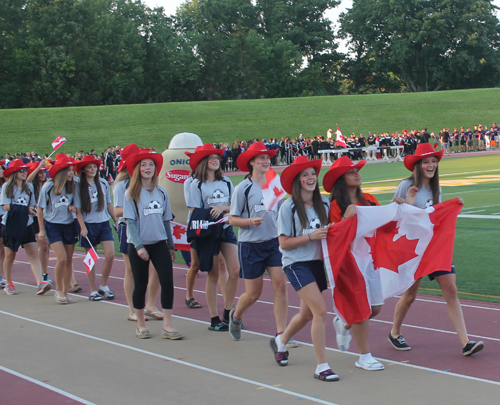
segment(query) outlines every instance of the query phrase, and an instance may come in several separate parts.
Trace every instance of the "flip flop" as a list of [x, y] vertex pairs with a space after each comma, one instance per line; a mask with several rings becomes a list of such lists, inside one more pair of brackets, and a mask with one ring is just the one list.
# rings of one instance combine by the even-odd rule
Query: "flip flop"
[[[132, 314], [134, 315], [128, 317], [127, 319], [128, 321], [137, 322], [137, 318], [135, 314]], [[145, 316], [145, 321], [147, 321], [150, 319], [146, 317]]]
[[185, 300], [185, 303], [189, 308], [194, 309], [202, 308], [202, 305], [198, 302], [196, 301], [194, 297]]
[[151, 312], [146, 310], [145, 309], [144, 315], [145, 313], [145, 316], [152, 318], [155, 320], [163, 320], [163, 316], [162, 312], [158, 311]]
[[66, 298], [67, 297], [60, 297], [56, 294], [58, 293], [54, 293], [54, 296], [57, 303], [62, 304], [68, 304], [68, 302]]

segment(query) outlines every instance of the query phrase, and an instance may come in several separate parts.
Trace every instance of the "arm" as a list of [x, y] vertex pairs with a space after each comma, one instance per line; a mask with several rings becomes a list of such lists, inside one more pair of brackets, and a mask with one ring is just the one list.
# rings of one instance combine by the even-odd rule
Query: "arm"
[[127, 224], [127, 230], [130, 236], [132, 244], [133, 244], [139, 256], [142, 259], [146, 261], [149, 260], [149, 256], [140, 239], [140, 235], [138, 222], [139, 221], [127, 218], [126, 220]]
[[167, 236], [167, 244], [170, 251], [172, 263], [175, 259], [176, 258], [175, 247], [171, 231], [170, 223], [169, 219], [168, 221], [163, 221], [164, 226]]
[[229, 224], [233, 226], [242, 227], [256, 226], [257, 227], [261, 225], [263, 221], [263, 217], [242, 218], [238, 216], [234, 215], [230, 215], [229, 218]]
[[81, 230], [80, 234], [82, 235], [80, 236], [86, 237], [88, 232], [86, 226], [84, 222], [83, 216], [81, 210], [81, 208], [76, 208], [77, 219], [79, 223]]
[[43, 208], [39, 207], [37, 209], [37, 218], [39, 225], [39, 229], [38, 238], [41, 239], [46, 239], [46, 233], [44, 223], [44, 215]]
[[10, 204], [7, 204], [3, 205], [3, 207], [6, 212], [10, 211]]
[[318, 229], [313, 232], [312, 233], [296, 237], [287, 236], [283, 234], [279, 236], [279, 243], [281, 248], [287, 250], [295, 249], [312, 241], [317, 240], [326, 239], [328, 231], [329, 226], [322, 228]]
[[123, 207], [114, 207], [114, 215], [117, 217], [122, 217], [123, 215]]
[[116, 225], [118, 223], [118, 219], [115, 213], [115, 210], [112, 203], [111, 202], [107, 204], [107, 208], [108, 212], [112, 218]]

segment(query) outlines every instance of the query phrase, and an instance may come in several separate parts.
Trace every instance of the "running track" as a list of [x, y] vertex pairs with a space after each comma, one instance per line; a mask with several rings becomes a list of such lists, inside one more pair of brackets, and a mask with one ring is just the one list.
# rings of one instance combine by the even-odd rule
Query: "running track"
[[[461, 347], [447, 314], [443, 298], [421, 295], [413, 306], [406, 320], [403, 332], [412, 349], [408, 352], [399, 352], [393, 349], [387, 340], [396, 298], [387, 300], [381, 314], [370, 323], [370, 344], [372, 354], [383, 362], [387, 369], [399, 365], [412, 369], [424, 370], [424, 374], [436, 374], [454, 376], [462, 376], [467, 380], [479, 381], [488, 385], [496, 394], [500, 394], [500, 304], [462, 300], [463, 310], [471, 340], [484, 340], [486, 349], [474, 356], [465, 358], [461, 355]], [[100, 314], [105, 325], [115, 323], [130, 335], [130, 341], [135, 343], [133, 323], [125, 321], [128, 313], [122, 288], [124, 267], [121, 257], [116, 257], [109, 286], [117, 293], [114, 302], [94, 302], [86, 301], [88, 290], [83, 263], [83, 253], [77, 252], [74, 259], [76, 277], [85, 290], [79, 294], [83, 299], [71, 306], [57, 305], [50, 293], [43, 297], [34, 297], [33, 278], [24, 251], [20, 249], [14, 268], [14, 281], [21, 293], [16, 296], [8, 296], [0, 291], [0, 315], [3, 325], [0, 338], [12, 339], [10, 321], [16, 323], [17, 319], [36, 320], [41, 311], [55, 321], [61, 316], [71, 318], [70, 312], [78, 310], [78, 319], [90, 318], [89, 312]], [[30, 361], [32, 347], [18, 346], [19, 367], [6, 366], [0, 359], [0, 376], [4, 388], [0, 404], [27, 404], [35, 401], [39, 404], [101, 403], [86, 401], [81, 393], [77, 395], [67, 390], [54, 390], [50, 380], [36, 378], [32, 380], [26, 379], [33, 367]], [[186, 265], [175, 264], [174, 271], [175, 296], [173, 313], [182, 320], [191, 320], [190, 327], [178, 327], [190, 341], [194, 334], [205, 333], [209, 318], [204, 292], [205, 274], [200, 274], [195, 287], [195, 297], [203, 305], [203, 309], [189, 309], [184, 305]], [[266, 281], [261, 299], [244, 316], [245, 330], [256, 334], [244, 333], [241, 343], [233, 342], [228, 334], [208, 333], [210, 338], [226, 340], [228, 347], [235, 343], [240, 349], [251, 342], [253, 336], [267, 336], [275, 333], [272, 306], [273, 295], [270, 282]], [[349, 353], [341, 355], [347, 357], [347, 369], [339, 368], [336, 356], [341, 354], [336, 349], [335, 334], [331, 321], [334, 315], [330, 311], [327, 332], [327, 344], [333, 354], [329, 356], [330, 365], [344, 378], [355, 371], [353, 364], [357, 359], [357, 350], [353, 339]], [[305, 328], [295, 338], [304, 344], [291, 351], [291, 362], [311, 344], [309, 328]], [[289, 318], [298, 310], [299, 299], [289, 284]], [[257, 351], [272, 360], [272, 355], [267, 343]], [[41, 371], [51, 366], [47, 359], [36, 365]], [[363, 373], [362, 377], [370, 379], [376, 374], [379, 379], [387, 370], [381, 373]], [[152, 331], [162, 326], [159, 322], [148, 321]], [[50, 259], [48, 272], [53, 276], [54, 257]], [[324, 295], [328, 304], [332, 309], [330, 292], [325, 291]], [[267, 364], [278, 367], [272, 371], [288, 371], [292, 367], [280, 368], [271, 362]], [[222, 358], [225, 353], [215, 353], [208, 357]], [[36, 302], [35, 308], [24, 306], [29, 302]], [[370, 398], [373, 404], [385, 402], [378, 399]], [[2, 352], [6, 353], [8, 343], [3, 342]], [[240, 283], [238, 294], [243, 293], [243, 283]], [[80, 367], [69, 362], [73, 371]], [[219, 297], [219, 307], [222, 312], [222, 297]], [[96, 269], [99, 276], [101, 267], [98, 262]], [[8, 310], [14, 304], [17, 311]], [[77, 373], [74, 382], [81, 378]], [[306, 361], [314, 363], [312, 357]], [[459, 397], [457, 403], [462, 403]]]

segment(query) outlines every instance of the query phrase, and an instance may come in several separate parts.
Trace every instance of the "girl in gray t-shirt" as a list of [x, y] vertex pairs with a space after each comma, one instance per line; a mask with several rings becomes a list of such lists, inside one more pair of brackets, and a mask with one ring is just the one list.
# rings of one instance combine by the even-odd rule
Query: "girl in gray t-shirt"
[[277, 330], [279, 334], [286, 329], [288, 302], [286, 286], [286, 277], [282, 268], [282, 256], [279, 250], [277, 227], [277, 203], [267, 214], [263, 202], [262, 186], [266, 183], [266, 174], [270, 168], [271, 159], [278, 150], [267, 150], [264, 144], [260, 142], [254, 142], [246, 151], [239, 155], [237, 163], [240, 170], [249, 173], [246, 177], [235, 189], [231, 200], [230, 219], [230, 224], [239, 227], [239, 240], [240, 274], [245, 280], [245, 291], [240, 297], [235, 308], [230, 313], [230, 333], [235, 340], [239, 340], [241, 336], [241, 326], [243, 314], [255, 301], [262, 293], [264, 274], [266, 268], [271, 279], [274, 293], [274, 310]]
[[109, 277], [114, 261], [114, 237], [109, 222], [111, 217], [117, 227], [117, 221], [111, 200], [109, 184], [105, 179], [100, 178], [98, 169], [101, 163], [100, 159], [96, 160], [94, 156], [90, 155], [84, 157], [81, 161], [75, 164], [75, 169], [80, 177], [80, 183], [76, 186], [75, 205], [77, 212], [77, 218], [80, 225], [80, 246], [85, 248], [86, 253], [100, 243], [103, 248], [105, 257], [102, 266], [101, 285], [97, 289], [95, 271], [88, 272], [88, 278], [91, 289], [89, 300], [98, 301], [105, 299], [111, 300], [115, 297], [114, 292], [109, 289], [108, 284]]
[[[51, 284], [43, 281], [41, 265], [38, 254], [38, 250], [33, 225], [33, 217], [36, 213], [36, 203], [32, 184], [26, 181], [28, 169], [22, 160], [17, 160], [10, 163], [10, 167], [4, 171], [8, 178], [7, 182], [3, 184], [1, 191], [0, 203], [6, 212], [3, 217], [4, 233], [5, 238], [4, 242], [5, 248], [4, 272], [6, 281], [5, 290], [8, 295], [12, 295], [17, 293], [12, 282], [12, 269], [19, 245], [22, 245], [29, 259], [32, 271], [38, 287], [37, 294], [41, 295], [53, 288]], [[16, 235], [16, 230], [21, 229], [28, 227], [24, 236]], [[16, 208], [21, 210], [21, 218], [13, 212]]]
[[[400, 183], [393, 199], [398, 202], [404, 201], [409, 204], [424, 209], [441, 202], [441, 190], [439, 182], [438, 164], [442, 157], [443, 151], [436, 152], [429, 143], [418, 144], [415, 154], [406, 156], [404, 162], [406, 168], [412, 172], [411, 176]], [[468, 356], [483, 349], [484, 345], [482, 341], [469, 341], [464, 319], [457, 293], [455, 270], [453, 264], [450, 272], [445, 269], [430, 274], [429, 278], [438, 282], [446, 301], [450, 318], [456, 330], [462, 346], [462, 355]], [[417, 296], [420, 280], [417, 280], [403, 295], [396, 305], [393, 324], [389, 337], [391, 344], [398, 350], [411, 350], [401, 333], [401, 328], [406, 315]]]
[[163, 161], [162, 155], [148, 150], [143, 150], [129, 156], [126, 160], [126, 165], [129, 173], [132, 177], [124, 197], [123, 216], [127, 222], [127, 232], [128, 254], [134, 279], [134, 290], [132, 298], [137, 321], [136, 336], [142, 339], [151, 337], [150, 333], [145, 324], [145, 297], [148, 284], [149, 272], [149, 262], [152, 262], [160, 280], [161, 290], [161, 301], [163, 316], [163, 323], [162, 338], [171, 339], [180, 339], [184, 337], [172, 327], [172, 313], [174, 289], [172, 264], [175, 259], [175, 250], [170, 227], [172, 216], [168, 195], [165, 189], [157, 185], [158, 177]]
[[321, 240], [327, 238], [328, 228], [328, 219], [329, 201], [319, 193], [318, 179], [322, 161], [318, 160], [310, 161], [306, 156], [300, 156], [282, 172], [281, 179], [283, 189], [293, 196], [284, 202], [280, 209], [278, 219], [278, 230], [280, 249], [283, 254], [283, 264], [285, 272], [290, 282], [301, 298], [300, 311], [292, 319], [283, 334], [276, 336], [270, 343], [275, 355], [275, 359], [281, 367], [288, 364], [288, 353], [286, 349], [286, 344], [292, 336], [300, 330], [312, 319], [311, 333], [317, 359], [317, 363], [314, 378], [327, 382], [336, 381], [340, 378], [331, 369], [326, 360], [326, 305], [321, 293], [327, 286], [322, 256]]
[[66, 304], [76, 302], [68, 296], [69, 286], [72, 280], [73, 270], [73, 252], [78, 236], [73, 216], [74, 206], [74, 190], [75, 190], [73, 161], [61, 152], [56, 157], [55, 162], [48, 172], [52, 180], [45, 183], [40, 193], [37, 211], [40, 231], [38, 235], [38, 239], [47, 239], [57, 258], [55, 269], [56, 286], [57, 290], [55, 296], [57, 303]]
[[[5, 252], [3, 242], [2, 235], [2, 231], [3, 225], [1, 225], [2, 218], [5, 213], [5, 210], [4, 210], [2, 205], [0, 203], [0, 288], [4, 288], [5, 287], [5, 283], [3, 279], [4, 274], [3, 265], [4, 260], [5, 256]], [[5, 182], [5, 179], [3, 175], [5, 167], [2, 165], [6, 162], [4, 161], [0, 161], [0, 187], [2, 187]]]
[[[213, 144], [205, 144], [196, 148], [190, 157], [190, 166], [194, 172], [194, 179], [191, 185], [188, 206], [193, 210], [197, 208], [211, 209], [210, 213], [213, 219], [219, 218], [220, 214], [228, 215], [230, 210], [230, 204], [233, 186], [229, 178], [223, 176], [220, 164], [220, 160], [224, 150], [214, 148]], [[213, 261], [214, 264], [207, 277], [206, 288], [207, 301], [211, 319], [211, 323], [208, 329], [214, 331], [229, 331], [229, 314], [234, 302], [239, 281], [239, 266], [237, 242], [231, 225], [225, 223], [220, 243], [220, 250], [226, 262], [228, 275], [224, 297], [225, 301], [223, 319], [219, 318], [217, 307], [217, 285], [220, 269], [218, 257]]]

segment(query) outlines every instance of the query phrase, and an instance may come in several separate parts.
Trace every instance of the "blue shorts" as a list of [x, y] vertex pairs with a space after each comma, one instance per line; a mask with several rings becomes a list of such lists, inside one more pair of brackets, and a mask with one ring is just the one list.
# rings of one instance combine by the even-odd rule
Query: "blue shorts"
[[101, 223], [85, 223], [87, 230], [87, 238], [80, 236], [80, 247], [89, 248], [91, 247], [87, 239], [88, 238], [93, 247], [105, 241], [114, 241], [113, 236], [109, 221], [106, 221]]
[[78, 234], [77, 229], [75, 225], [75, 221], [69, 224], [64, 224], [52, 223], [45, 221], [45, 227], [47, 238], [50, 244], [61, 242], [66, 245], [74, 245], [78, 240]]
[[128, 254], [127, 233], [127, 225], [124, 223], [119, 223], [118, 228], [119, 251], [119, 252], [123, 254]]
[[[237, 245], [237, 240], [233, 230], [233, 226], [228, 226], [227, 228], [223, 229], [223, 231], [219, 240], [220, 243], [230, 243], [236, 245]], [[214, 255], [218, 255], [220, 252], [220, 245], [219, 248], [214, 251]], [[193, 245], [190, 246], [193, 247]]]
[[437, 277], [449, 274], [455, 274], [455, 268], [453, 262], [452, 264], [451, 271], [437, 271], [430, 274], [428, 276], [431, 281], [435, 279]]
[[[33, 226], [33, 224], [31, 224], [31, 225], [27, 227], [27, 233], [25, 238], [21, 241], [20, 245], [24, 248], [24, 245], [32, 243], [36, 243], [36, 238]], [[3, 243], [5, 247], [10, 249], [16, 252], [18, 251], [18, 247], [13, 248], [9, 243], [9, 239], [5, 237], [5, 226], [3, 226], [2, 229], [2, 233]]]
[[267, 268], [274, 267], [282, 267], [282, 255], [279, 249], [279, 245], [278, 238], [259, 243], [239, 242], [240, 279], [256, 279], [262, 276]]
[[323, 261], [319, 260], [315, 260], [307, 262], [297, 262], [283, 268], [293, 288], [297, 291], [303, 287], [311, 283], [316, 282], [321, 292], [327, 289], [327, 281]]
[[0, 215], [0, 238], [3, 238], [3, 229], [4, 225], [1, 222], [3, 218], [3, 215]]

